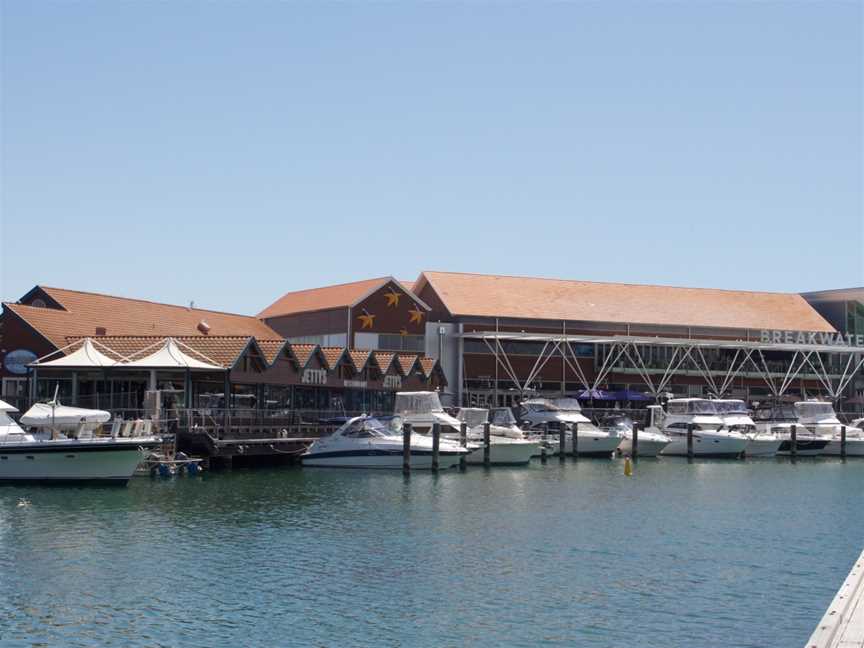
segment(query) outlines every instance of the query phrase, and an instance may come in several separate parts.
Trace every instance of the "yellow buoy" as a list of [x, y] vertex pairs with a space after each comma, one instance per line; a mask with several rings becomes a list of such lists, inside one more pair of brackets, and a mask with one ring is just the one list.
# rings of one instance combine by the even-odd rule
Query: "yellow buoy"
[[624, 466], [624, 472], [625, 476], [632, 476], [632, 463], [630, 457], [628, 456], [629, 457], [625, 457]]

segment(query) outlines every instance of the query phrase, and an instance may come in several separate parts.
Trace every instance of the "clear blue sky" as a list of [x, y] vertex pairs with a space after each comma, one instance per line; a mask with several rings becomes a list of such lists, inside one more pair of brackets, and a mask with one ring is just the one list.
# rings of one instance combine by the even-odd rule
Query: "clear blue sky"
[[712, 287], [795, 291], [864, 284], [862, 177], [862, 2], [577, 3], [22, 2], [4, 1], [2, 11], [2, 299], [15, 300], [36, 283], [255, 313], [286, 291], [387, 274], [407, 279], [430, 269]]

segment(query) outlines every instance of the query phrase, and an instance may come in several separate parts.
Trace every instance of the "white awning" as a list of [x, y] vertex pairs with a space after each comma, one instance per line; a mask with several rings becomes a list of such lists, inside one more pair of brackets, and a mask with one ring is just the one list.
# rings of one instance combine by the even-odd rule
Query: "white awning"
[[43, 359], [38, 359], [30, 365], [35, 367], [60, 368], [78, 368], [111, 367], [119, 364], [119, 361], [111, 358], [97, 349], [91, 338], [85, 338], [83, 342], [79, 348], [73, 352], [53, 360], [43, 361]]
[[107, 422], [112, 417], [108, 411], [87, 409], [59, 405], [53, 406], [47, 403], [36, 403], [20, 419], [21, 424], [33, 427], [63, 427], [76, 426], [82, 423], [98, 424]]
[[119, 366], [126, 368], [169, 369], [194, 369], [222, 371], [225, 368], [214, 363], [208, 363], [191, 356], [183, 351], [177, 341], [172, 338], [167, 338], [159, 349], [142, 358], [126, 362]]

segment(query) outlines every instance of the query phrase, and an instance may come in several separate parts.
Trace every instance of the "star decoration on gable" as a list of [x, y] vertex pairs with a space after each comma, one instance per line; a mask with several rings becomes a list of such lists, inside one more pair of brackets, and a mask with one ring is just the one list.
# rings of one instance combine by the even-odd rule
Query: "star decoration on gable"
[[370, 328], [371, 329], [374, 323], [374, 319], [376, 316], [367, 312], [358, 316], [358, 318], [361, 322], [361, 328], [364, 329]]
[[413, 323], [422, 324], [422, 320], [424, 313], [416, 307], [408, 311], [410, 314], [410, 318], [409, 323]]
[[399, 306], [399, 301], [401, 294], [391, 288], [389, 292], [383, 293], [387, 300], [387, 306], [390, 307], [390, 306], [397, 307]]

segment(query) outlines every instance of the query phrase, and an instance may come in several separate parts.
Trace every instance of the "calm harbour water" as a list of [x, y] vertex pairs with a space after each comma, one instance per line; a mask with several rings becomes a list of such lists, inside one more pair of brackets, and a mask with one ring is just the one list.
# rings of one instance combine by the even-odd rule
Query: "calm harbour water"
[[[545, 466], [412, 475], [407, 481], [398, 473], [289, 468], [240, 471], [166, 481], [135, 479], [127, 489], [0, 487], [0, 645], [241, 646], [525, 646], [530, 645], [708, 647], [717, 646], [802, 647], [864, 544], [864, 462], [770, 460], [739, 462], [640, 461], [632, 478], [623, 477], [622, 461], [552, 461]], [[17, 507], [20, 496], [30, 499], [30, 507]]]

